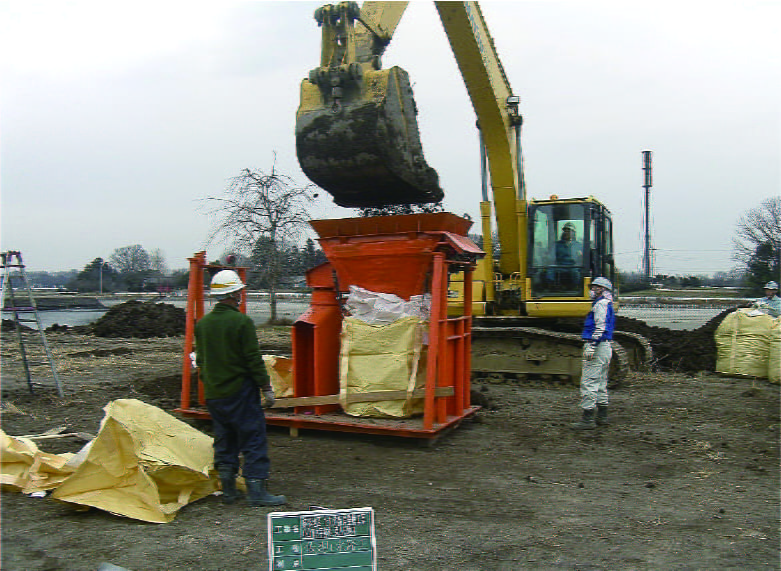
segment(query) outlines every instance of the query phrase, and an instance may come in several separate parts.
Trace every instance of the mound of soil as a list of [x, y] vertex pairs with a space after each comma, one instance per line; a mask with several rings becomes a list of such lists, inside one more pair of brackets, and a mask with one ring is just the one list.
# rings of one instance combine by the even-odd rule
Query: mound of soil
[[[717, 354], [714, 333], [725, 317], [737, 309], [733, 307], [725, 310], [697, 329], [691, 330], [674, 330], [656, 326], [651, 326], [641, 320], [616, 315], [616, 330], [626, 332], [639, 334], [646, 338], [652, 346], [653, 354], [652, 370], [664, 372], [681, 372], [689, 374], [701, 371], [714, 372], [716, 367]], [[550, 326], [555, 330], [579, 335], [582, 328], [582, 320], [563, 319]]]
[[186, 312], [182, 309], [166, 303], [146, 302], [131, 300], [113, 307], [91, 326], [91, 331], [95, 336], [113, 338], [144, 338], [182, 336], [185, 332]]
[[691, 373], [701, 371], [715, 371], [717, 352], [714, 336], [716, 330], [723, 320], [729, 313], [734, 312], [736, 308], [728, 308], [702, 326], [694, 330], [673, 330], [660, 327], [650, 326], [641, 320], [618, 316], [616, 324], [616, 330], [637, 333], [647, 338], [653, 347], [654, 359], [653, 366], [655, 370]]

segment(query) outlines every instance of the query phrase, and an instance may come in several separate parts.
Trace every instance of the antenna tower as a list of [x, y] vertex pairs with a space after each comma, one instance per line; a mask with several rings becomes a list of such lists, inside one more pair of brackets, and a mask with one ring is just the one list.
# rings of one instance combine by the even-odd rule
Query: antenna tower
[[642, 150], [643, 161], [644, 181], [643, 187], [645, 191], [644, 194], [645, 220], [645, 231], [643, 267], [644, 276], [646, 281], [650, 281], [652, 274], [652, 255], [651, 236], [650, 213], [650, 190], [652, 186], [652, 150]]

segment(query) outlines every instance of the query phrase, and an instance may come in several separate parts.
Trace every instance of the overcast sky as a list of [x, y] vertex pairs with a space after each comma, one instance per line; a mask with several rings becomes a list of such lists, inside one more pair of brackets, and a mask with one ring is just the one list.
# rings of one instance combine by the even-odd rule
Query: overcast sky
[[[133, 244], [164, 251], [170, 268], [187, 267], [187, 258], [204, 247], [212, 226], [199, 199], [220, 194], [231, 177], [248, 167], [269, 170], [276, 154], [276, 167], [302, 185], [308, 183], [295, 158], [294, 129], [300, 82], [319, 61], [320, 31], [312, 17], [320, 2], [34, 1], [0, 1], [0, 188], [2, 204], [2, 250], [21, 250], [29, 270], [79, 270], [96, 257], [108, 258], [116, 248]], [[640, 270], [643, 226], [642, 149], [654, 150], [652, 217], [657, 273], [702, 274], [730, 270], [735, 224], [742, 213], [779, 193], [780, 144], [778, 24], [781, 20], [781, 1], [582, 1], [538, 0], [480, 4], [524, 116], [523, 144], [529, 197], [595, 195], [614, 213], [617, 260], [621, 271]], [[419, 112], [418, 120], [427, 161], [439, 172], [448, 211], [478, 218], [480, 194], [479, 159], [474, 113], [432, 2], [411, 3], [384, 58], [384, 66], [399, 65], [410, 73]], [[334, 206], [327, 193], [320, 193], [314, 217], [347, 217], [355, 212]], [[208, 246], [209, 260], [222, 254], [221, 244]]]

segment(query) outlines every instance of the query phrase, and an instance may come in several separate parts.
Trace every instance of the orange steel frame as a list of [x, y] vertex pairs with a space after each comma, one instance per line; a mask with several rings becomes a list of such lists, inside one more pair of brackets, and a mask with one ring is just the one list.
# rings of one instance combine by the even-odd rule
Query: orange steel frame
[[293, 327], [293, 344], [294, 398], [339, 395], [339, 337], [342, 319], [340, 299], [349, 284], [375, 291], [395, 294], [404, 299], [427, 292], [432, 294], [423, 417], [415, 421], [404, 419], [378, 422], [370, 418], [357, 418], [338, 413], [340, 407], [335, 404], [319, 404], [295, 406], [293, 414], [269, 409], [266, 414], [268, 423], [298, 428], [368, 433], [417, 438], [434, 438], [480, 409], [470, 404], [471, 340], [471, 304], [465, 304], [463, 315], [449, 318], [447, 314], [448, 270], [463, 271], [466, 300], [472, 298], [472, 272], [477, 258], [484, 254], [465, 236], [470, 222], [448, 213], [438, 213], [374, 218], [312, 221], [328, 262], [307, 272], [307, 283], [313, 290], [311, 308], [297, 320]]
[[[195, 324], [204, 315], [205, 277], [205, 271], [212, 269], [232, 269], [238, 273], [242, 281], [246, 284], [246, 267], [236, 267], [211, 264], [206, 264], [206, 251], [196, 252], [194, 257], [188, 258], [189, 266], [188, 296], [187, 301], [185, 339], [182, 362], [182, 380], [181, 405], [175, 411], [191, 417], [202, 418], [210, 418], [208, 412], [201, 408], [195, 408], [192, 397], [192, 388], [193, 382], [197, 383], [198, 391], [198, 404], [205, 406], [203, 387], [194, 373], [189, 355], [193, 351]], [[239, 308], [242, 313], [246, 313], [246, 292], [243, 293]]]
[[[407, 418], [379, 423], [371, 419], [351, 417], [340, 413], [337, 404], [314, 404], [293, 407], [292, 412], [270, 409], [265, 412], [267, 424], [291, 427], [293, 433], [301, 428], [434, 439], [480, 409], [470, 403], [471, 341], [472, 316], [470, 303], [465, 303], [462, 316], [448, 317], [447, 296], [448, 272], [464, 271], [464, 299], [472, 299], [472, 273], [477, 258], [484, 254], [465, 236], [470, 222], [448, 213], [439, 213], [376, 218], [312, 221], [320, 236], [320, 243], [329, 261], [307, 272], [307, 284], [313, 289], [310, 307], [292, 327], [294, 399], [302, 397], [325, 397], [339, 394], [339, 337], [342, 319], [340, 297], [348, 284], [405, 297], [429, 292], [431, 296], [429, 335], [423, 417], [414, 422]], [[208, 419], [201, 385], [198, 381], [198, 407], [191, 399], [193, 373], [189, 356], [192, 350], [195, 322], [203, 316], [204, 268], [213, 267], [205, 264], [205, 252], [190, 259], [186, 333], [183, 357], [181, 407], [175, 410], [187, 416]], [[246, 269], [233, 268], [245, 279]], [[447, 394], [439, 397], [438, 390], [444, 389]], [[241, 311], [247, 311], [244, 298]], [[416, 268], [420, 275], [411, 277]]]

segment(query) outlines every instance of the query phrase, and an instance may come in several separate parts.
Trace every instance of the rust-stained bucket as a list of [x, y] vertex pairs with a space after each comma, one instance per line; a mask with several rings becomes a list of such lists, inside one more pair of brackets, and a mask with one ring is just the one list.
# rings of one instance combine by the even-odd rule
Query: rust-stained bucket
[[330, 193], [338, 205], [348, 207], [374, 207], [399, 204], [419, 204], [440, 202], [443, 196], [436, 171], [427, 164], [424, 158], [416, 118], [416, 110], [408, 75], [402, 68], [394, 67], [386, 70], [371, 70], [335, 99], [308, 79], [303, 81], [301, 88], [301, 103], [297, 113], [296, 130], [296, 149], [301, 168], [312, 181]]

